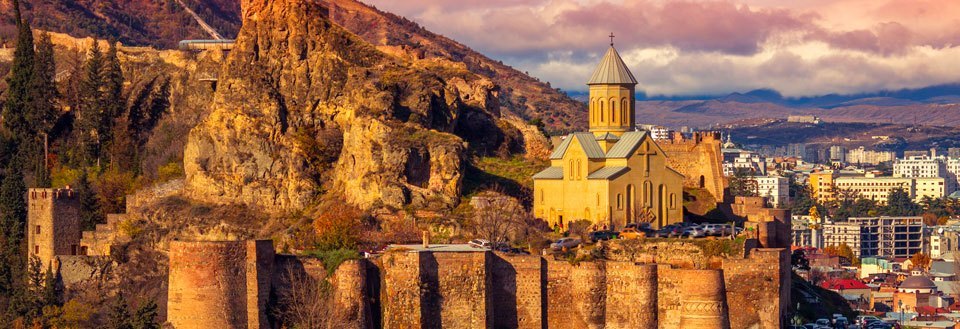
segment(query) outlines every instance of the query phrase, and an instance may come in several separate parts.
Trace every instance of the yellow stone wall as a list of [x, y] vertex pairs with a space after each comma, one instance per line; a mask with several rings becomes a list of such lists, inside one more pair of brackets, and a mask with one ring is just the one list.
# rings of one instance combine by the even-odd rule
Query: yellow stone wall
[[590, 131], [596, 133], [602, 133], [609, 132], [619, 136], [624, 132], [633, 130], [635, 125], [635, 108], [634, 87], [623, 85], [590, 85], [589, 116], [589, 123]]

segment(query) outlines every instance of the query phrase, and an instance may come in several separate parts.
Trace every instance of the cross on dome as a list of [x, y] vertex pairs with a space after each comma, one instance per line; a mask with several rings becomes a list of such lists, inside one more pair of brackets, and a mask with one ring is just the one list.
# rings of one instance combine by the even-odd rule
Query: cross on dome
[[609, 36], [610, 38], [610, 46], [613, 47], [614, 45], [614, 38], [615, 36], [613, 32], [611, 32]]

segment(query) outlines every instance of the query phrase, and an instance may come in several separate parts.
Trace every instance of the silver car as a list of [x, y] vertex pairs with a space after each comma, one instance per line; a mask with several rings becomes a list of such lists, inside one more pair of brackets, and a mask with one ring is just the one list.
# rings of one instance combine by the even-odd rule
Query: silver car
[[552, 250], [561, 250], [565, 248], [570, 249], [575, 248], [581, 244], [581, 240], [576, 238], [569, 237], [565, 237], [558, 240], [550, 245]]

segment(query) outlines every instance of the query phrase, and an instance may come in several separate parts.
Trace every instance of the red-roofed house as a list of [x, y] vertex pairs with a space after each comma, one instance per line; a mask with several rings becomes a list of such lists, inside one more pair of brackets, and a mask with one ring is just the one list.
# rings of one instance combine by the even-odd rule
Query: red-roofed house
[[853, 279], [831, 279], [823, 282], [821, 286], [826, 289], [836, 292], [848, 300], [853, 300], [855, 296], [863, 299], [869, 301], [871, 293], [871, 288], [859, 280]]

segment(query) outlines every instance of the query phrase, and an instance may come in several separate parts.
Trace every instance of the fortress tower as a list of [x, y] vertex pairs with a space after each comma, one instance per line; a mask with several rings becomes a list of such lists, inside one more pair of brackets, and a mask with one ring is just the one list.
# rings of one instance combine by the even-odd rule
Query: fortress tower
[[724, 198], [725, 180], [722, 169], [723, 157], [721, 150], [721, 137], [719, 132], [713, 131], [696, 132], [689, 138], [678, 132], [674, 132], [670, 139], [659, 140], [658, 144], [668, 156], [668, 166], [684, 175], [684, 188], [699, 188], [710, 192], [717, 202], [722, 202]]
[[76, 194], [70, 189], [30, 188], [27, 193], [28, 203], [28, 221], [27, 225], [28, 257], [38, 256], [45, 267], [58, 255], [79, 255], [84, 253], [80, 248], [81, 232], [79, 214], [79, 203]]

